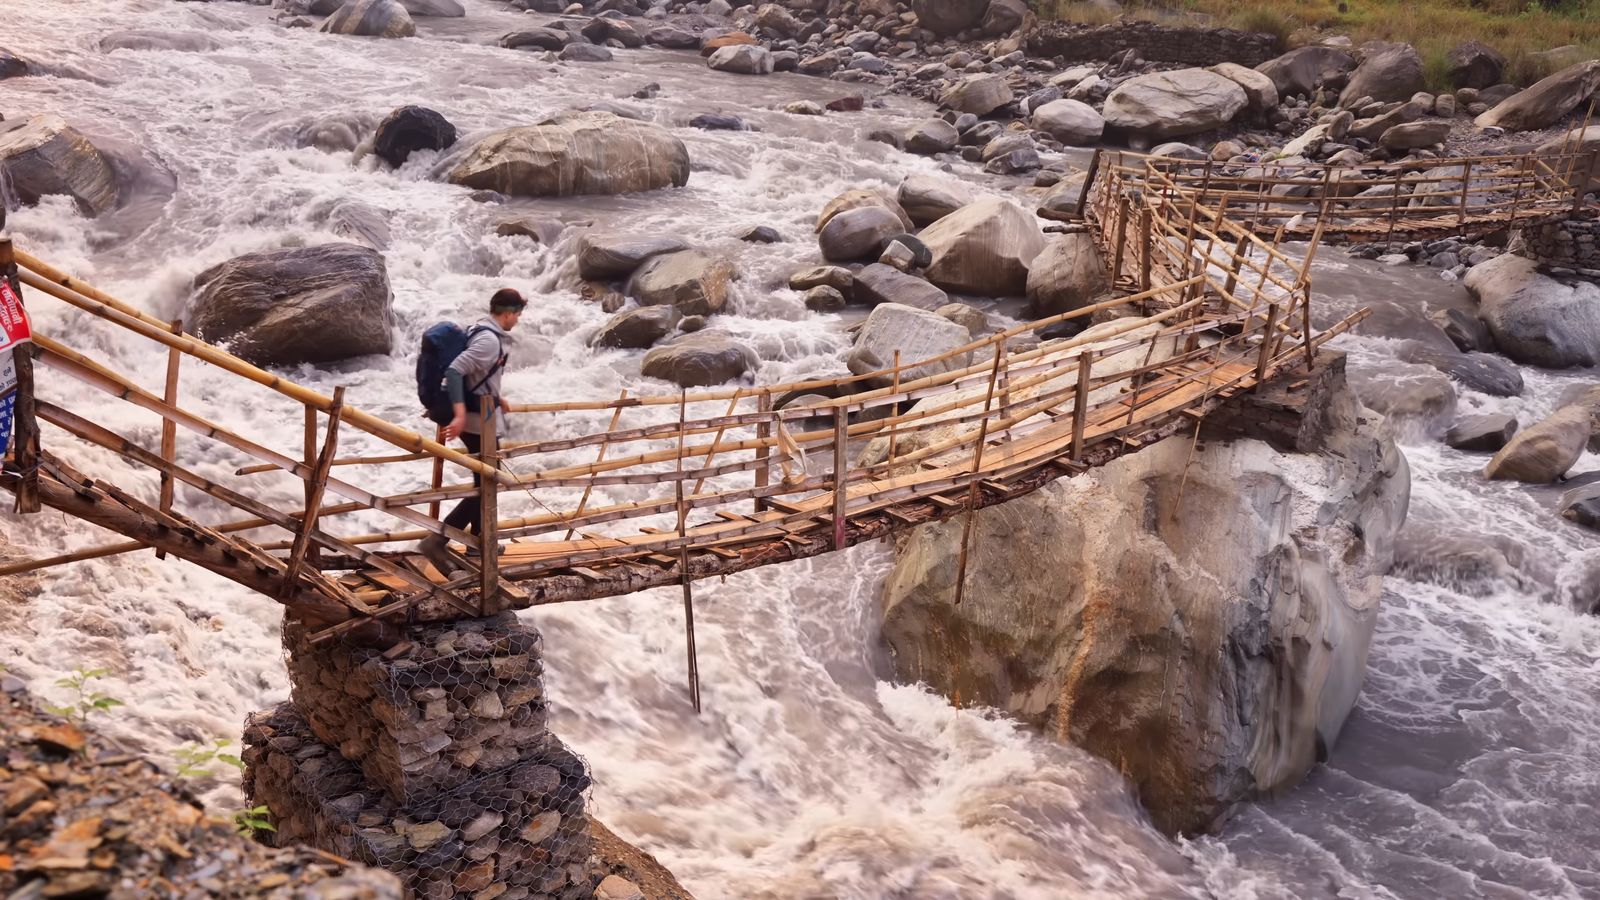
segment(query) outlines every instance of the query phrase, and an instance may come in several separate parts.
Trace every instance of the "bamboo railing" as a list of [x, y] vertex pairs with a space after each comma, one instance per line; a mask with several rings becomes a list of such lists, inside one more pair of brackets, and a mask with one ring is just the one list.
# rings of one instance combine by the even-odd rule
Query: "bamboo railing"
[[1551, 153], [1406, 160], [1394, 163], [1339, 166], [1309, 162], [1255, 163], [1239, 165], [1113, 153], [1096, 163], [1097, 179], [1091, 210], [1107, 203], [1107, 190], [1136, 186], [1161, 202], [1181, 205], [1194, 201], [1259, 235], [1304, 237], [1320, 230], [1321, 236], [1383, 241], [1408, 240], [1419, 236], [1472, 235], [1572, 215], [1582, 207], [1589, 183], [1600, 173], [1600, 154], [1571, 145]]
[[[1098, 239], [1124, 295], [972, 341], [939, 355], [856, 375], [694, 392], [642, 388], [608, 400], [513, 405], [509, 417], [514, 438], [525, 421], [537, 439], [487, 441], [477, 458], [360, 409], [342, 387], [329, 396], [283, 379], [17, 251], [30, 302], [50, 297], [165, 356], [165, 382], [157, 393], [95, 355], [93, 334], [37, 334], [33, 354], [46, 376], [32, 387], [38, 421], [50, 427], [36, 469], [7, 468], [0, 486], [119, 532], [132, 540], [0, 567], [0, 575], [149, 548], [202, 564], [323, 624], [319, 641], [388, 617], [437, 620], [679, 584], [702, 578], [848, 547], [923, 522], [973, 511], [1125, 454], [1194, 422], [1229, 396], [1314, 361], [1317, 347], [1352, 325], [1358, 316], [1317, 333], [1311, 320], [1309, 268], [1315, 245], [1298, 259], [1173, 182], [1144, 190], [1119, 166], [1109, 166], [1094, 204]], [[298, 409], [300, 427], [256, 437], [225, 427], [206, 391], [184, 390], [185, 361], [205, 363], [274, 408]], [[87, 415], [82, 385], [160, 421], [160, 442], [153, 450]], [[139, 500], [140, 488], [92, 479], [73, 467], [106, 452], [151, 473], [154, 503]], [[484, 507], [482, 535], [450, 528], [439, 515], [445, 504], [473, 497]], [[455, 573], [441, 573], [407, 545], [430, 534], [451, 539]], [[1039, 329], [1119, 314], [1069, 339], [1039, 341]], [[190, 462], [225, 459], [202, 473]]]

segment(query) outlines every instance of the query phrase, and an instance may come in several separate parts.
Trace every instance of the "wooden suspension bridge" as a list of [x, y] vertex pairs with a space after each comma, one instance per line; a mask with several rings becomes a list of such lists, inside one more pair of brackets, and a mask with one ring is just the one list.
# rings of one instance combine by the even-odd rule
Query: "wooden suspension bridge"
[[[446, 620], [682, 584], [692, 640], [691, 581], [839, 550], [938, 519], [969, 515], [1189, 429], [1231, 397], [1316, 366], [1319, 347], [1363, 319], [1365, 311], [1318, 329], [1312, 315], [1310, 270], [1322, 229], [1295, 255], [1232, 197], [1147, 159], [1139, 188], [1132, 164], [1103, 165], [1084, 209], [1116, 290], [1112, 299], [988, 336], [942, 354], [848, 377], [581, 402], [513, 405], [510, 413], [560, 437], [486, 444], [476, 457], [355, 406], [342, 388], [326, 395], [249, 364], [0, 240], [0, 269], [30, 304], [65, 303], [82, 326], [69, 333], [37, 332], [18, 355], [18, 427], [0, 481], [22, 514], [52, 508], [122, 535], [123, 542], [0, 566], [1, 575], [146, 549], [188, 560], [280, 602], [318, 627], [315, 641], [349, 633], [382, 638], [386, 623]], [[238, 392], [182, 391], [184, 366], [252, 392], [248, 405], [297, 410], [303, 426], [288, 447], [277, 415], [272, 437], [249, 436], [218, 422], [243, 405]], [[144, 343], [166, 377], [149, 386], [111, 367], [95, 348]], [[440, 505], [476, 495], [484, 508], [482, 534], [465, 533], [442, 522]], [[449, 537], [458, 572], [442, 574], [410, 546], [428, 534]], [[1038, 330], [1117, 315], [1071, 338], [1040, 342]], [[125, 408], [160, 425], [125, 434], [103, 423], [129, 421]], [[221, 507], [237, 518], [205, 522]]]

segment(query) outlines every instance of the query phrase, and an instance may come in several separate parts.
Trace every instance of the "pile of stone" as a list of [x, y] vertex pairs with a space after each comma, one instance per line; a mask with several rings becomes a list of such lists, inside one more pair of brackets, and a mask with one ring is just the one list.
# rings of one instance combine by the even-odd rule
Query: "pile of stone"
[[266, 804], [275, 816], [277, 842], [303, 842], [397, 873], [419, 897], [584, 898], [594, 892], [584, 794], [590, 781], [583, 762], [547, 730], [539, 633], [510, 615], [409, 628], [402, 643], [384, 652], [335, 640], [312, 645], [306, 626], [286, 622], [285, 641], [294, 702], [251, 716], [245, 732], [246, 790], [253, 804]]

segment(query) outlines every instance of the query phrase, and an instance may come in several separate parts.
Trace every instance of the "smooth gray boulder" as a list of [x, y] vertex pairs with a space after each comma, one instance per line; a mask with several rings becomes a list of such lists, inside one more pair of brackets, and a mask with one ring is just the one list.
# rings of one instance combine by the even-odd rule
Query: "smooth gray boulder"
[[981, 24], [991, 0], [912, 0], [911, 7], [917, 18], [917, 24], [940, 37], [948, 37]]
[[965, 77], [953, 84], [940, 95], [939, 101], [941, 105], [959, 112], [983, 116], [1003, 107], [1014, 100], [1014, 92], [1004, 77], [997, 74], [979, 74]]
[[225, 344], [231, 352], [260, 365], [281, 365], [333, 362], [365, 355], [389, 353], [392, 347], [392, 297], [382, 254], [368, 247], [345, 243], [245, 254], [202, 272], [194, 280], [195, 294], [183, 319], [204, 340]]
[[1479, 304], [1479, 314], [1492, 333], [1499, 351], [1514, 361], [1551, 368], [1600, 365], [1600, 287], [1584, 281], [1568, 285], [1539, 272], [1535, 262], [1509, 252], [1470, 268], [1463, 283]]
[[26, 59], [15, 54], [4, 48], [0, 48], [0, 80], [23, 76], [29, 74], [29, 64]]
[[916, 226], [925, 227], [974, 201], [975, 196], [965, 182], [953, 178], [921, 173], [907, 176], [901, 183], [897, 192], [897, 202]]
[[1044, 104], [1032, 113], [1032, 126], [1068, 146], [1088, 146], [1100, 141], [1106, 122], [1091, 106], [1076, 100], [1059, 99]]
[[1493, 126], [1512, 131], [1534, 130], [1547, 127], [1561, 120], [1600, 90], [1600, 60], [1591, 60], [1572, 65], [1537, 82], [1525, 90], [1514, 94], [1476, 117], [1473, 123], [1481, 128]]
[[58, 194], [71, 196], [84, 214], [92, 216], [109, 211], [118, 204], [119, 192], [111, 160], [83, 135], [55, 114], [43, 114], [24, 120], [0, 122], [0, 167], [9, 179], [11, 188], [23, 204], [34, 205], [44, 196]]
[[410, 15], [420, 17], [456, 18], [466, 16], [465, 8], [456, 0], [399, 0]]
[[900, 541], [884, 589], [882, 635], [898, 677], [969, 704], [998, 710], [1109, 761], [1127, 777], [1157, 828], [1171, 834], [1213, 829], [1239, 800], [1285, 791], [1327, 756], [1360, 692], [1383, 587], [1409, 503], [1409, 479], [1404, 458], [1377, 421], [1362, 421], [1355, 401], [1344, 394], [1327, 406], [1341, 436], [1321, 452], [1283, 453], [1257, 441], [1165, 441], [974, 515], [963, 603], [953, 602], [964, 520], [919, 526]]
[[499, 42], [500, 46], [509, 49], [533, 49], [558, 52], [576, 39], [571, 32], [550, 28], [538, 27], [517, 32], [509, 33], [501, 37]]
[[1482, 414], [1465, 417], [1456, 421], [1446, 434], [1445, 442], [1452, 448], [1465, 451], [1486, 452], [1495, 452], [1503, 448], [1517, 432], [1518, 424], [1514, 417], [1502, 414]]
[[1415, 48], [1406, 43], [1387, 43], [1374, 41], [1360, 47], [1361, 59], [1340, 96], [1341, 105], [1349, 105], [1361, 98], [1366, 97], [1382, 102], [1403, 101], [1409, 99], [1424, 88], [1425, 80], [1421, 56]]
[[1075, 221], [1080, 219], [1082, 215], [1081, 204], [1087, 172], [1074, 172], [1046, 190], [1040, 201], [1036, 214], [1042, 218], [1060, 221]]
[[1248, 103], [1245, 91], [1232, 80], [1204, 69], [1192, 68], [1137, 76], [1119, 85], [1106, 99], [1102, 113], [1107, 126], [1157, 140], [1214, 130], [1230, 122]]
[[444, 150], [455, 144], [457, 137], [456, 128], [437, 111], [418, 106], [405, 106], [392, 111], [379, 125], [374, 135], [373, 145], [374, 153], [394, 167], [402, 166], [410, 154], [419, 150]]
[[857, 188], [845, 191], [831, 199], [820, 212], [814, 226], [814, 231], [820, 234], [833, 217], [847, 210], [870, 206], [879, 207], [891, 211], [901, 222], [905, 231], [912, 231], [915, 225], [905, 211], [901, 208], [894, 195], [885, 190]]
[[1521, 395], [1525, 386], [1521, 373], [1515, 366], [1498, 356], [1479, 352], [1452, 352], [1417, 341], [1405, 343], [1397, 355], [1402, 360], [1431, 366], [1466, 387], [1493, 396], [1511, 397]]
[[1565, 390], [1559, 399], [1559, 406], [1576, 405], [1588, 411], [1591, 416], [1591, 433], [1588, 443], [1588, 450], [1600, 453], [1600, 384], [1593, 385], [1575, 385]]
[[874, 306], [890, 303], [926, 310], [936, 310], [949, 302], [949, 297], [944, 291], [922, 278], [905, 273], [891, 266], [880, 263], [875, 263], [865, 267], [854, 275], [852, 295], [856, 303]]
[[713, 52], [707, 59], [707, 66], [713, 70], [746, 75], [766, 75], [774, 72], [774, 60], [771, 52], [765, 48], [757, 45], [740, 44], [721, 47]]
[[640, 370], [644, 376], [666, 380], [685, 388], [717, 385], [740, 377], [758, 367], [759, 360], [754, 351], [729, 335], [713, 331], [701, 331], [679, 337], [666, 344], [654, 347], [645, 355]]
[[614, 55], [610, 49], [604, 46], [575, 41], [565, 45], [558, 55], [559, 60], [569, 62], [608, 62], [613, 61]]
[[1600, 481], [1581, 486], [1563, 493], [1558, 502], [1558, 508], [1561, 515], [1576, 524], [1594, 531], [1600, 531]]
[[818, 239], [823, 258], [830, 262], [846, 262], [865, 259], [876, 259], [890, 240], [904, 231], [901, 221], [892, 211], [884, 207], [875, 205], [847, 209], [831, 217], [820, 233]]
[[895, 303], [884, 303], [875, 307], [859, 329], [847, 362], [850, 372], [861, 374], [892, 368], [897, 350], [902, 364], [901, 378], [903, 382], [965, 367], [971, 364], [970, 353], [961, 353], [943, 361], [914, 365], [909, 363], [932, 359], [964, 346], [972, 341], [968, 329], [930, 310], [910, 307]]
[[736, 274], [733, 264], [727, 260], [694, 250], [684, 250], [650, 257], [634, 272], [627, 285], [626, 293], [637, 299], [641, 306], [671, 305], [684, 315], [708, 315], [721, 311], [726, 302], [730, 283]]
[[669, 305], [641, 307], [619, 313], [606, 322], [589, 342], [596, 347], [624, 349], [645, 349], [651, 347], [674, 331], [681, 317], [676, 307]]
[[602, 112], [565, 112], [533, 126], [512, 127], [488, 134], [448, 172], [449, 182], [475, 189], [487, 189], [511, 196], [551, 197], [590, 194], [615, 194], [684, 186], [690, 174], [686, 145], [664, 128]]
[[1488, 463], [1483, 473], [1489, 480], [1512, 480], [1537, 484], [1550, 483], [1562, 477], [1578, 460], [1586, 448], [1591, 426], [1589, 411], [1575, 405], [1561, 408], [1545, 419], [1519, 432]]
[[577, 260], [580, 277], [589, 280], [610, 280], [622, 278], [631, 274], [648, 259], [657, 255], [685, 250], [688, 246], [682, 239], [672, 235], [656, 234], [641, 235], [596, 233], [591, 231], [580, 236], [577, 247]]
[[1449, 135], [1451, 128], [1450, 122], [1442, 120], [1431, 120], [1396, 125], [1385, 130], [1379, 140], [1380, 145], [1389, 150], [1407, 150], [1427, 148], [1437, 144], [1442, 144]]
[[1462, 88], [1481, 89], [1490, 87], [1501, 82], [1506, 62], [1505, 57], [1492, 47], [1477, 40], [1469, 40], [1451, 50], [1446, 58], [1450, 67], [1449, 76], [1452, 86], [1458, 89]]
[[405, 7], [395, 0], [350, 0], [324, 20], [318, 31], [334, 34], [388, 38], [412, 37], [416, 34], [415, 25]]
[[1256, 70], [1272, 80], [1280, 98], [1287, 98], [1293, 95], [1310, 95], [1325, 82], [1342, 77], [1356, 67], [1356, 58], [1345, 50], [1322, 46], [1308, 46], [1292, 50], [1257, 66]]
[[908, 152], [920, 155], [929, 155], [949, 151], [956, 146], [959, 135], [954, 125], [942, 119], [928, 119], [913, 126], [903, 135], [903, 147]]
[[1076, 233], [1050, 237], [1030, 265], [1026, 282], [1026, 294], [1029, 301], [1029, 313], [1035, 318], [1044, 318], [1079, 309], [1088, 305], [1110, 288], [1108, 277], [1093, 237], [1087, 233]]
[[978, 200], [937, 221], [922, 232], [921, 238], [933, 255], [932, 263], [925, 269], [928, 280], [947, 290], [992, 297], [1020, 296], [1025, 292], [1030, 264], [1044, 247], [1044, 239], [1034, 216], [1012, 202], [1002, 198], [991, 197]]
[[1273, 79], [1261, 72], [1236, 63], [1226, 62], [1211, 66], [1208, 70], [1235, 82], [1244, 90], [1247, 98], [1247, 112], [1261, 114], [1276, 107], [1280, 101], [1277, 87]]

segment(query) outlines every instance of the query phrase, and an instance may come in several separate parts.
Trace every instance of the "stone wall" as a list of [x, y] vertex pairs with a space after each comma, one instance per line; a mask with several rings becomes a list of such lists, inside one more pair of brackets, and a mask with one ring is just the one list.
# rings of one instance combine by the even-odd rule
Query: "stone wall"
[[593, 896], [598, 875], [589, 863], [593, 845], [584, 798], [590, 780], [584, 763], [547, 730], [539, 633], [510, 615], [407, 628], [401, 642], [385, 652], [336, 640], [312, 645], [306, 627], [286, 621], [284, 632], [293, 701], [249, 717], [244, 735], [245, 789], [251, 805], [267, 805], [277, 830], [270, 840], [281, 845], [304, 843], [399, 874], [416, 897], [425, 899], [474, 898], [577, 900]]
[[1548, 266], [1595, 273], [1600, 272], [1600, 219], [1570, 219], [1564, 221], [1539, 225], [1521, 231], [1525, 244], [1522, 254]]
[[1253, 67], [1282, 53], [1281, 42], [1273, 35], [1226, 29], [1171, 26], [1139, 21], [1095, 26], [1064, 23], [1051, 23], [1035, 29], [1027, 36], [1027, 50], [1031, 56], [1058, 57], [1068, 62], [1105, 60], [1117, 53], [1133, 47], [1146, 61], [1178, 63], [1194, 66], [1208, 66], [1223, 62], [1233, 62]]

